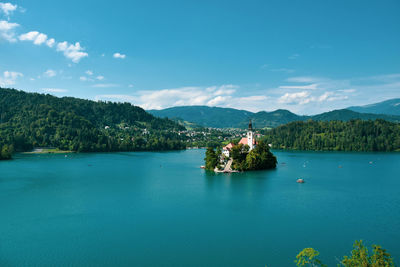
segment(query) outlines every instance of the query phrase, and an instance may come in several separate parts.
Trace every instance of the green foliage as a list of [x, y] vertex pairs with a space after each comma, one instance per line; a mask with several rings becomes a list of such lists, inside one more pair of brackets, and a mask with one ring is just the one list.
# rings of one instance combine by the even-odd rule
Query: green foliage
[[252, 170], [259, 170], [276, 168], [277, 160], [275, 156], [270, 152], [268, 145], [264, 142], [260, 141], [253, 150], [249, 151], [249, 146], [241, 144], [233, 146], [231, 152], [231, 156], [233, 160], [233, 169], [241, 171]]
[[264, 140], [272, 144], [274, 148], [302, 150], [319, 150], [348, 151], [395, 151], [400, 149], [400, 124], [390, 122], [382, 120], [368, 121], [356, 120], [352, 120], [347, 122], [335, 121], [324, 122], [320, 121], [294, 122], [287, 124], [265, 132]]
[[0, 146], [0, 160], [11, 159], [11, 156], [13, 152], [13, 145], [8, 146], [10, 145], [5, 144], [5, 145]]
[[246, 157], [246, 165], [248, 170], [256, 170], [269, 169], [276, 168], [277, 160], [275, 156], [271, 153], [268, 146], [265, 142], [261, 141], [260, 141], [255, 148], [251, 151], [250, 151]]
[[241, 171], [244, 171], [248, 169], [246, 163], [246, 158], [249, 152], [249, 146], [247, 145], [240, 144], [233, 146], [231, 152], [231, 156], [233, 160], [233, 164], [232, 165], [233, 169]]
[[[343, 260], [340, 262], [342, 266], [349, 267], [395, 267], [393, 259], [389, 253], [379, 245], [373, 245], [373, 253], [374, 254], [370, 255], [367, 248], [364, 245], [361, 239], [360, 241], [356, 241], [353, 245], [353, 249], [350, 256], [344, 256]], [[297, 266], [325, 266], [317, 257], [319, 256], [319, 252], [312, 248], [304, 248], [296, 257], [295, 262]]]
[[305, 248], [296, 256], [296, 260], [295, 261], [296, 265], [300, 267], [303, 266], [327, 266], [323, 264], [322, 263], [318, 258], [319, 252], [312, 248]]
[[341, 263], [346, 267], [355, 267], [359, 266], [368, 267], [390, 267], [394, 266], [393, 260], [390, 254], [386, 252], [386, 250], [377, 245], [373, 245], [373, 254], [369, 255], [368, 249], [363, 244], [362, 240], [354, 242], [353, 249], [351, 252], [351, 256], [344, 256], [344, 257]]
[[[25, 151], [37, 147], [54, 147], [63, 150], [69, 150], [81, 152], [100, 151], [121, 151], [182, 149], [186, 147], [177, 134], [177, 130], [184, 130], [183, 126], [167, 119], [159, 119], [147, 113], [142, 109], [127, 103], [97, 102], [69, 97], [59, 98], [49, 95], [30, 93], [9, 89], [0, 89], [0, 147], [4, 148], [4, 145], [13, 145], [16, 151]], [[5, 149], [4, 155], [8, 154]]]
[[213, 169], [217, 166], [219, 157], [218, 158], [217, 154], [212, 147], [208, 147], [206, 151], [206, 156], [204, 160], [205, 160], [205, 168], [208, 170], [215, 170]]

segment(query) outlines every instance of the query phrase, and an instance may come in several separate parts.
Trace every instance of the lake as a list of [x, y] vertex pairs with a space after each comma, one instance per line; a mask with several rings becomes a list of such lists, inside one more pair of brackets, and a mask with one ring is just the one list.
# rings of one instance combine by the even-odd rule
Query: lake
[[[14, 161], [0, 161], [0, 266], [266, 266], [294, 266], [295, 255], [305, 247], [313, 247], [318, 250], [324, 263], [335, 267], [340, 257], [351, 252], [353, 241], [363, 239], [369, 246], [374, 243], [380, 244], [396, 258], [396, 263], [400, 264], [400, 153], [274, 152], [279, 162], [276, 170], [228, 174], [208, 173], [198, 167], [203, 164], [204, 150], [188, 150], [176, 152], [155, 153], [151, 152], [74, 154], [42, 154], [38, 155], [16, 154]], [[295, 183], [298, 177], [305, 178], [306, 184]]]

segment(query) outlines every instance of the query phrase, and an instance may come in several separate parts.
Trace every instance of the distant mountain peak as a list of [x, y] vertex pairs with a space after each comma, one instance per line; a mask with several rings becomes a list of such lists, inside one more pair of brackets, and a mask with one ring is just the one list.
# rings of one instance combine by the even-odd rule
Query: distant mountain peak
[[376, 103], [361, 106], [357, 106], [349, 107], [348, 109], [358, 112], [363, 113], [379, 114], [394, 115], [400, 116], [400, 98], [394, 98], [396, 99], [391, 99]]
[[246, 128], [248, 124], [248, 120], [252, 119], [253, 123], [257, 128], [274, 127], [295, 121], [303, 121], [311, 119], [324, 121], [337, 120], [347, 121], [353, 119], [360, 119], [364, 120], [373, 119], [383, 119], [391, 121], [400, 122], [400, 117], [377, 114], [365, 114], [347, 109], [335, 110], [312, 116], [300, 116], [284, 109], [280, 109], [268, 112], [266, 111], [262, 111], [255, 113], [249, 111], [230, 108], [199, 106], [182, 106], [178, 107], [174, 107], [162, 110], [150, 110], [149, 112], [154, 115], [160, 117], [177, 118], [181, 118], [186, 121], [205, 127], [224, 128]]

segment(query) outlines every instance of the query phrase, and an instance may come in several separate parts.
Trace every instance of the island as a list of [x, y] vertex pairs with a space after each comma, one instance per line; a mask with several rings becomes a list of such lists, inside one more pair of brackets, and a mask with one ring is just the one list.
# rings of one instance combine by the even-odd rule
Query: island
[[257, 141], [252, 128], [252, 122], [250, 121], [246, 137], [244, 137], [236, 144], [232, 142], [220, 148], [215, 149], [212, 147], [208, 147], [206, 151], [205, 164], [205, 169], [211, 171], [229, 173], [234, 172], [254, 170], [263, 170], [276, 168], [277, 160], [276, 158], [270, 150], [268, 144], [264, 141]]

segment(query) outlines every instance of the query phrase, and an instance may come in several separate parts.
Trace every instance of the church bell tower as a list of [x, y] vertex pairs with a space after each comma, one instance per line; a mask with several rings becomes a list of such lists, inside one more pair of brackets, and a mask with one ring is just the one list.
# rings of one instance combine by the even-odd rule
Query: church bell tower
[[252, 127], [252, 122], [250, 119], [249, 124], [247, 135], [247, 143], [250, 149], [248, 150], [252, 150], [254, 147], [254, 143], [253, 145], [254, 139], [254, 135]]

